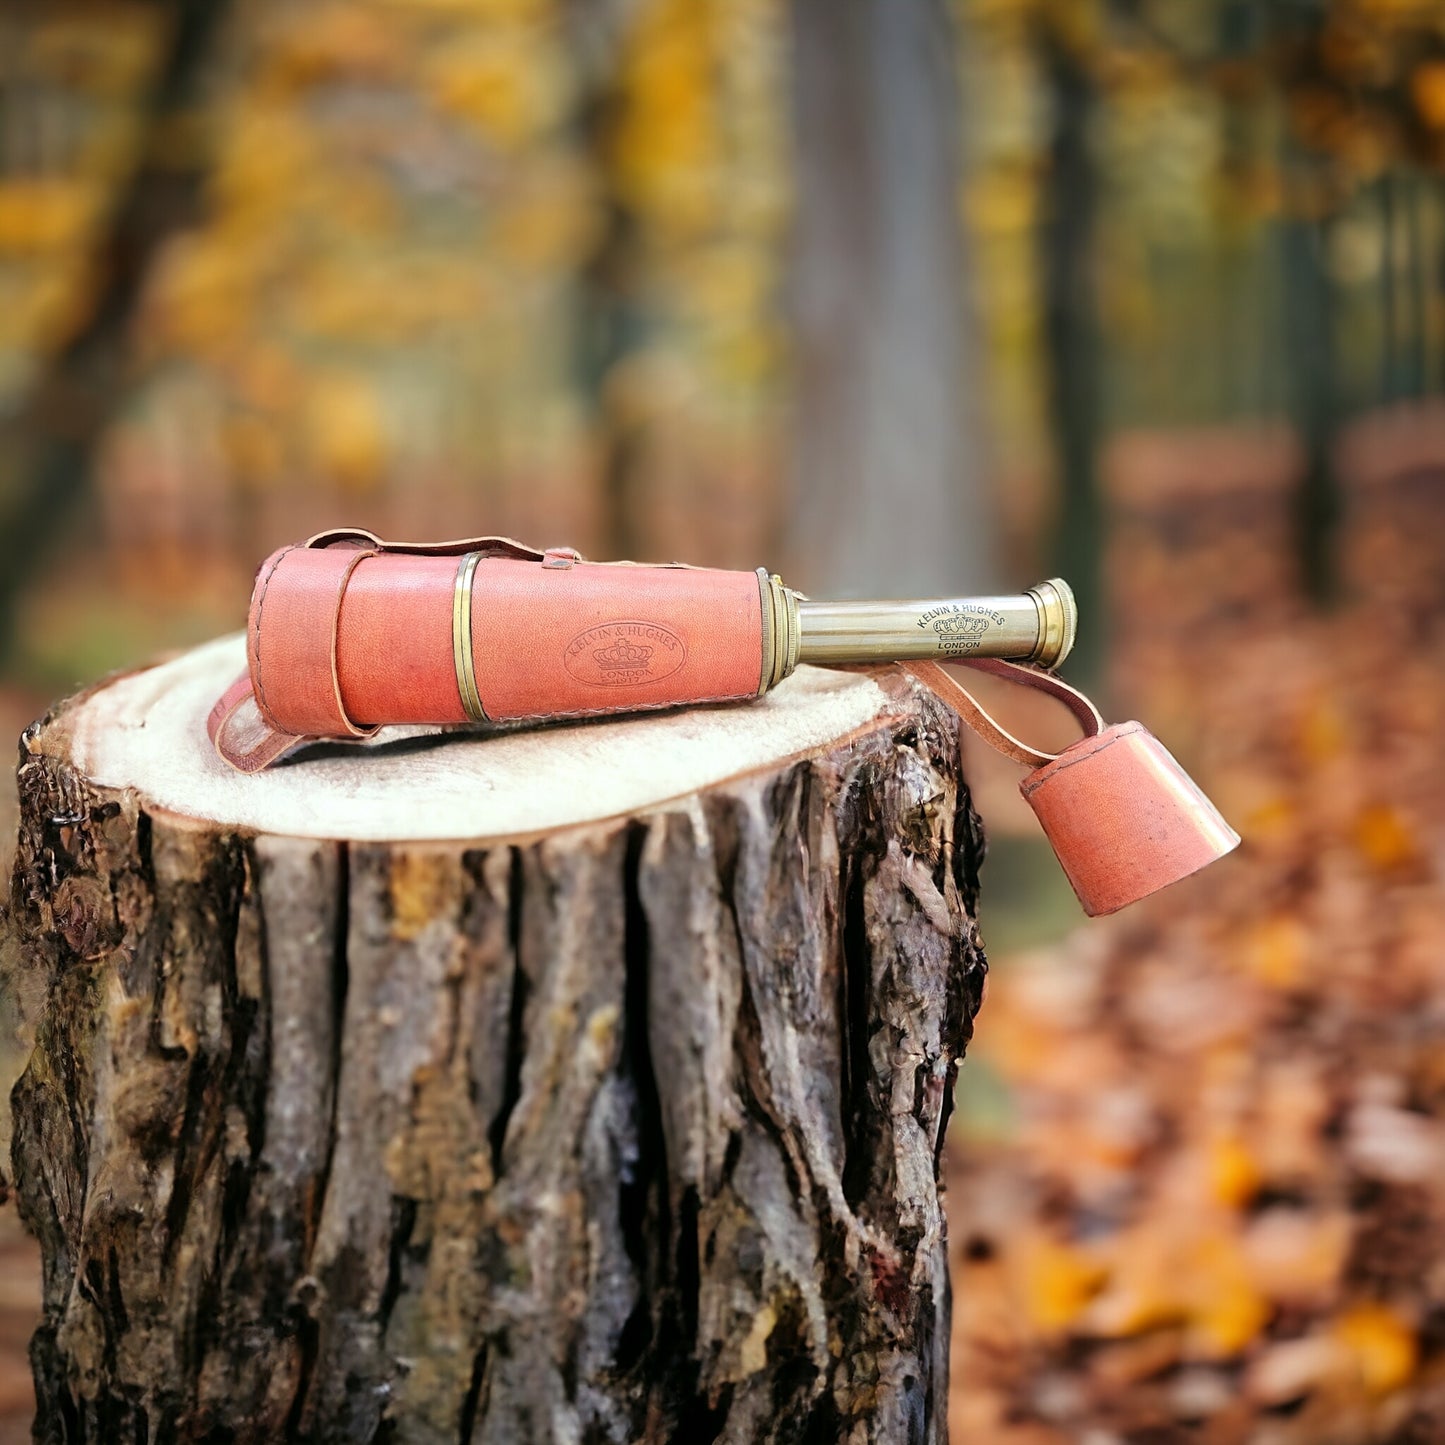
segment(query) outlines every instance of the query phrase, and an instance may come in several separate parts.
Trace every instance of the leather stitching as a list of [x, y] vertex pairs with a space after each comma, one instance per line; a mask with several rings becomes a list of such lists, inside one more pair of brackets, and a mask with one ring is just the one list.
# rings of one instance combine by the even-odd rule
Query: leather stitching
[[254, 677], [258, 704], [263, 710], [269, 723], [279, 731], [285, 731], [279, 728], [267, 702], [261, 666], [261, 625], [266, 598], [272, 581], [286, 555], [299, 548], [300, 544], [292, 544], [284, 549], [276, 559], [266, 577], [257, 601], [254, 631]]
[[[1144, 730], [1138, 725], [1124, 724], [1123, 730], [1112, 736], [1101, 733], [1093, 736], [1104, 740], [1098, 748], [1084, 755], [1071, 758], [1067, 755], [1069, 750], [1055, 756], [1051, 763], [1043, 765], [1021, 781], [1020, 788], [1026, 800], [1042, 786], [1055, 776], [1106, 751], [1124, 738]], [[1037, 776], [1047, 770], [1048, 777]], [[1083, 738], [1080, 742], [1092, 741], [1092, 738]]]

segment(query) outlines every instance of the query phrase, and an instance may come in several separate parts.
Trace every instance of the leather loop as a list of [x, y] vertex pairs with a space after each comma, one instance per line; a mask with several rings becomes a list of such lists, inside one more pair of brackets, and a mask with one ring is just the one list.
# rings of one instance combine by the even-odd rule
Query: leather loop
[[[1010, 733], [987, 712], [971, 693], [936, 661], [914, 661], [906, 665], [909, 672], [953, 707], [963, 721], [994, 749], [1031, 769], [1053, 761], [1059, 755], [1033, 748]], [[1104, 727], [1102, 716], [1089, 698], [1050, 672], [1000, 659], [960, 658], [959, 662], [970, 667], [1043, 692], [1063, 703], [1083, 727], [1085, 738], [1097, 735]]]
[[[279, 550], [262, 568], [254, 591], [248, 629], [250, 672], [257, 705], [266, 722], [279, 731], [299, 736], [367, 737], [377, 729], [359, 727], [346, 715], [336, 670], [336, 639], [341, 605], [350, 575], [361, 561], [377, 552], [368, 546], [311, 548], [295, 546]], [[284, 586], [276, 581], [284, 571]]]
[[212, 708], [207, 719], [207, 733], [219, 756], [237, 771], [248, 774], [262, 771], [293, 747], [308, 739], [276, 730], [264, 721], [256, 705], [249, 670], [230, 685]]

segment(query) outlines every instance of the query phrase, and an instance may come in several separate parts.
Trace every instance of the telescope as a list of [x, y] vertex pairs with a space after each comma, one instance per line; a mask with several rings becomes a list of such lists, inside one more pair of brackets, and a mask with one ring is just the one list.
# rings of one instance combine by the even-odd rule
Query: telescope
[[[1034, 769], [1021, 784], [1089, 912], [1106, 912], [1204, 865], [1240, 841], [1173, 759], [1137, 722], [1106, 727], [1092, 703], [1053, 674], [1073, 646], [1078, 622], [1075, 598], [1065, 581], [1053, 578], [1018, 594], [879, 601], [816, 601], [790, 588], [763, 566], [751, 571], [586, 560], [572, 547], [534, 549], [500, 536], [430, 544], [388, 543], [365, 531], [343, 529], [276, 550], [258, 569], [247, 621], [247, 669], [213, 707], [207, 728], [221, 758], [241, 772], [257, 772], [312, 738], [366, 739], [388, 724], [452, 724], [563, 719], [759, 698], [779, 685], [802, 663], [832, 666], [897, 662], [944, 697], [992, 746]], [[1073, 711], [1086, 736], [1059, 756], [1031, 748], [999, 727], [943, 664], [980, 667], [1051, 694]], [[1120, 851], [1130, 835], [1152, 839], [1149, 848]]]
[[961, 661], [971, 657], [1020, 660], [1053, 670], [1064, 661], [1073, 647], [1077, 629], [1077, 605], [1071, 589], [1061, 578], [1049, 579], [1019, 595], [954, 597], [891, 601], [814, 601], [788, 589], [776, 575], [763, 578], [771, 605], [764, 609], [763, 646], [766, 659], [771, 641], [777, 682], [799, 662], [832, 665], [914, 660]]

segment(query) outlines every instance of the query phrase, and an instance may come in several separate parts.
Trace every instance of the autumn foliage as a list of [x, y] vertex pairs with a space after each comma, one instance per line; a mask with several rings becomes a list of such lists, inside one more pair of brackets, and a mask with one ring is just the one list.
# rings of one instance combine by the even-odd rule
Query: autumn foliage
[[[1075, 420], [1089, 502], [1105, 513], [1112, 715], [1141, 717], [1197, 774], [1247, 840], [1240, 855], [1135, 911], [1023, 958], [998, 956], [968, 1063], [950, 1163], [955, 1269], [954, 1438], [966, 1445], [1317, 1445], [1445, 1441], [1445, 771], [1438, 762], [1445, 687], [1445, 426], [1437, 406], [1397, 404], [1444, 387], [1445, 25], [1438, 0], [1315, 0], [1262, 6], [1211, 0], [955, 0], [967, 171], [957, 179], [986, 378], [987, 456], [1019, 581], [1041, 576], [1061, 507], [1060, 429]], [[182, 5], [132, 0], [61, 0], [0, 15], [0, 400], [7, 423], [42, 395], [34, 433], [63, 440], [91, 427], [90, 506], [58, 530], [63, 547], [28, 579], [9, 665], [27, 689], [14, 717], [115, 666], [237, 625], [255, 561], [275, 544], [344, 519], [402, 537], [498, 531], [593, 552], [752, 566], [769, 560], [787, 493], [789, 234], [796, 197], [784, 0], [231, 0], [195, 73], [191, 102], [157, 130], [146, 117]], [[107, 245], [126, 186], [145, 168], [194, 181], [193, 209], [155, 242], [101, 398], [44, 386], [76, 340], [108, 325]], [[1339, 588], [1327, 610], [1308, 597], [1298, 541], [1308, 511]], [[1085, 416], [1051, 406], [1050, 365], [1082, 385]], [[1051, 279], [1039, 239], [1053, 226], [1077, 269]], [[8, 445], [0, 457], [0, 508], [23, 483]], [[19, 1364], [0, 1376], [0, 1405], [24, 1395]], [[1057, 364], [1060, 330], [1084, 348]]]
[[997, 960], [964, 1079], [984, 1105], [966, 1110], [952, 1174], [956, 1282], [954, 1438], [1003, 1445], [1073, 1441], [1432, 1442], [1445, 1433], [1444, 1080], [1441, 1064], [1445, 895], [1438, 852], [1445, 800], [1436, 729], [1445, 706], [1445, 602], [1437, 567], [1445, 539], [1445, 439], [1440, 412], [1400, 411], [1356, 427], [1341, 444], [1350, 505], [1343, 534], [1348, 598], [1331, 614], [1312, 614], [1270, 536], [1287, 529], [1293, 449], [1277, 433], [1172, 435], [1160, 489], [1141, 498], [1137, 468], [1160, 463], [1159, 438], [1132, 438], [1113, 453], [1117, 540], [1111, 567], [1119, 623], [1118, 692], [1178, 744], [1247, 840], [1240, 856], [1106, 925], [1092, 924], [1035, 957]]

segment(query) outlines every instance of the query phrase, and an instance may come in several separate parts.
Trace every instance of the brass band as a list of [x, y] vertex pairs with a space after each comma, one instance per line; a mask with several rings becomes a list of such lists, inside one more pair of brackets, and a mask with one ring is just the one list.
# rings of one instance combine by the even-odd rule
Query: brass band
[[759, 695], [767, 691], [793, 672], [799, 659], [800, 635], [797, 595], [783, 584], [776, 574], [770, 575], [764, 566], [755, 569], [759, 580], [762, 635], [762, 659]]
[[761, 566], [756, 569], [759, 587], [761, 622], [761, 649], [762, 653], [758, 696], [771, 688], [777, 647], [776, 642], [777, 625], [770, 578], [766, 568]]
[[488, 720], [477, 689], [474, 664], [472, 632], [472, 588], [475, 571], [482, 554], [475, 551], [465, 554], [459, 561], [454, 592], [453, 631], [454, 663], [458, 688], [464, 710], [471, 721], [482, 722]]
[[775, 682], [787, 677], [795, 670], [799, 660], [801, 641], [798, 606], [798, 594], [784, 585], [775, 573], [770, 579], [774, 591], [779, 617], [781, 655], [778, 659]]
[[1072, 590], [1062, 578], [1053, 578], [1027, 589], [1027, 595], [1034, 600], [1038, 616], [1038, 642], [1028, 660], [1050, 669], [1057, 667], [1071, 652], [1076, 638], [1077, 606]]

